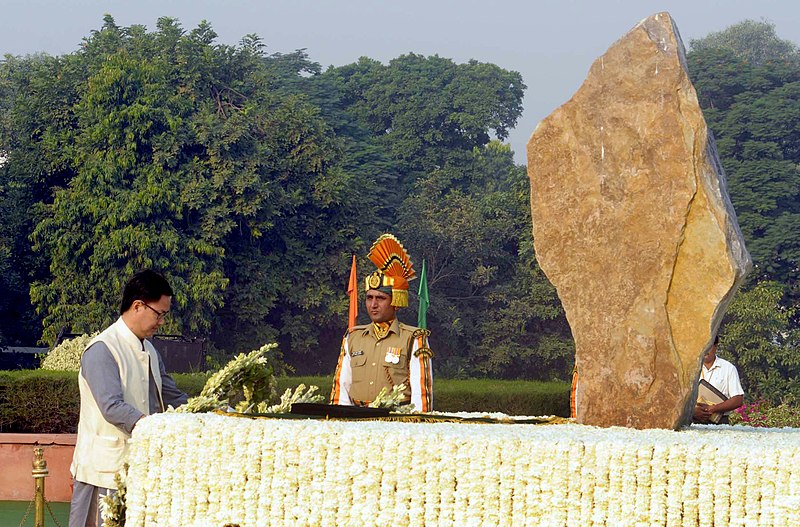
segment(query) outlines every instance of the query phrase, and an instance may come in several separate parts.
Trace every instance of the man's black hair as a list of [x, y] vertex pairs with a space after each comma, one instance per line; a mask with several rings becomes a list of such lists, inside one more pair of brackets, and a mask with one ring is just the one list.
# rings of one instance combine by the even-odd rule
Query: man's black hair
[[719, 343], [719, 337], [720, 336], [716, 335], [713, 343], [714, 345], [718, 345]]
[[150, 269], [145, 269], [134, 274], [129, 280], [124, 288], [120, 310], [120, 314], [124, 313], [130, 308], [134, 301], [139, 300], [146, 302], [157, 302], [163, 296], [174, 296], [173, 290], [163, 275]]

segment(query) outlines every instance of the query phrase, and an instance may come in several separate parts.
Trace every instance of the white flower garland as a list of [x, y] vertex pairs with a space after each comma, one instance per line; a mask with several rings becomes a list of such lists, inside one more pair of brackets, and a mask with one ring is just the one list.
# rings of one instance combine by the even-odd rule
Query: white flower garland
[[418, 423], [300, 419], [251, 419], [209, 414], [154, 414], [140, 422], [134, 431], [129, 458], [126, 526], [222, 526], [226, 523], [254, 526], [424, 525], [428, 526], [537, 525], [761, 525], [789, 526], [800, 524], [800, 430], [694, 426], [684, 431], [597, 428], [577, 425]]

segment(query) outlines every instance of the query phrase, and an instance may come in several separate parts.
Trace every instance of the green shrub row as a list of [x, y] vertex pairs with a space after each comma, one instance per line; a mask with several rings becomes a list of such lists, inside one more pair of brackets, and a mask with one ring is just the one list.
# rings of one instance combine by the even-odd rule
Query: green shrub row
[[80, 405], [76, 372], [35, 370], [17, 370], [15, 371], [0, 371], [0, 432], [33, 433], [72, 433], [76, 431]]
[[[28, 370], [0, 371], [0, 433], [76, 433], [80, 407], [80, 399], [76, 371], [52, 371], [37, 369]], [[205, 383], [207, 374], [174, 374], [173, 376], [181, 389], [193, 396], [199, 394]]]
[[566, 382], [512, 381], [484, 379], [473, 379], [471, 380], [436, 380], [434, 387], [434, 410], [448, 412], [466, 411], [471, 412], [499, 412], [511, 415], [524, 415], [531, 416], [552, 415], [569, 417], [570, 413], [569, 401], [571, 384]]
[[[0, 371], [0, 433], [74, 433], [77, 429], [80, 404], [76, 372], [33, 370]], [[448, 412], [467, 411], [501, 412], [511, 415], [569, 415], [569, 383], [549, 382], [486, 380], [455, 380], [437, 379], [435, 383], [434, 406], [436, 410]], [[320, 386], [319, 392], [327, 398], [331, 389], [331, 377], [316, 376], [312, 377], [279, 377], [278, 382], [278, 394], [282, 394], [287, 388], [294, 388], [300, 384]], [[205, 373], [191, 374], [173, 374], [175, 381], [182, 390], [191, 395], [199, 395], [208, 377]]]

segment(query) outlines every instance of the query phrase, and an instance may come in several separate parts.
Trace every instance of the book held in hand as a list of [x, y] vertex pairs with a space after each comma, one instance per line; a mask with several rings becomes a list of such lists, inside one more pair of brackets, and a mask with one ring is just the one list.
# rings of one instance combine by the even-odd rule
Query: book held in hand
[[[714, 405], [726, 401], [728, 398], [720, 391], [707, 381], [704, 378], [699, 381], [697, 404]], [[723, 416], [722, 413], [717, 412], [710, 415], [710, 420], [715, 423], [719, 423]]]

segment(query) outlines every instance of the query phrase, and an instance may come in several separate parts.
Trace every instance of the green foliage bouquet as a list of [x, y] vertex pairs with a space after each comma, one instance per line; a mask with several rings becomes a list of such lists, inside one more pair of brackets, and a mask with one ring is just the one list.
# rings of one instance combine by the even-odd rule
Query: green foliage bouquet
[[234, 411], [242, 413], [253, 413], [257, 407], [259, 403], [276, 399], [277, 395], [274, 369], [267, 356], [270, 351], [276, 348], [277, 344], [272, 343], [246, 354], [239, 354], [221, 369], [212, 375], [208, 380], [200, 395], [189, 400], [187, 404], [180, 407], [177, 411], [187, 413], [195, 413], [208, 411], [230, 405], [230, 401], [236, 401]]
[[391, 391], [387, 391], [386, 387], [382, 388], [373, 401], [368, 405], [373, 408], [387, 408], [397, 413], [410, 413], [414, 410], [414, 406], [410, 404], [401, 404], [401, 402], [405, 396], [404, 392], [406, 388], [405, 383], [392, 387]]
[[126, 504], [128, 463], [126, 463], [120, 471], [115, 474], [115, 481], [117, 488], [117, 492], [110, 493], [100, 498], [101, 515], [104, 521], [105, 527], [124, 527], [127, 507]]

